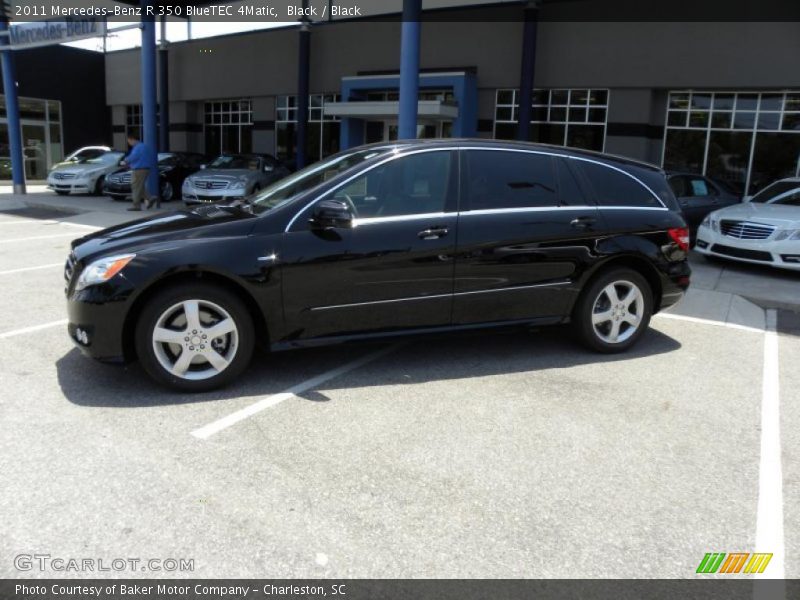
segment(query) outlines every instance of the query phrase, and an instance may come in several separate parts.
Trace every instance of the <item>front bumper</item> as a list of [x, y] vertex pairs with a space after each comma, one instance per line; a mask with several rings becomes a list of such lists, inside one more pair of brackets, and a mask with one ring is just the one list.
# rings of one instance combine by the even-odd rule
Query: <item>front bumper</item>
[[243, 199], [245, 196], [245, 191], [241, 189], [203, 190], [197, 190], [193, 189], [188, 191], [184, 189], [182, 193], [182, 199], [185, 204], [190, 205], [209, 203], [215, 203], [222, 204]]
[[129, 198], [132, 194], [130, 185], [118, 183], [106, 182], [104, 185], [103, 190], [104, 194], [117, 198]]
[[129, 299], [132, 292], [123, 279], [122, 286], [106, 283], [90, 287], [78, 292], [68, 292], [67, 299], [68, 333], [73, 343], [86, 355], [105, 362], [124, 362], [126, 358], [124, 335], [124, 325], [131, 303]]
[[47, 185], [48, 188], [54, 191], [70, 193], [81, 193], [85, 194], [90, 192], [92, 189], [90, 182], [82, 180], [77, 180], [61, 181], [63, 180], [54, 181], [48, 180]]
[[788, 240], [777, 241], [761, 240], [746, 240], [725, 236], [707, 227], [701, 225], [698, 230], [695, 247], [697, 252], [707, 256], [712, 256], [746, 263], [764, 265], [788, 270], [800, 271], [800, 242]]

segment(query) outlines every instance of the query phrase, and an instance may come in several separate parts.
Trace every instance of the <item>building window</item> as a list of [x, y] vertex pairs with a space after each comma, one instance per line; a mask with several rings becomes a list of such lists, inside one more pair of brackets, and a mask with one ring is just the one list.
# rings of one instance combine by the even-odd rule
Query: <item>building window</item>
[[205, 150], [207, 154], [248, 153], [252, 152], [252, 134], [253, 128], [251, 100], [246, 99], [211, 101], [205, 102], [205, 117], [204, 121], [205, 143]]
[[[535, 89], [533, 93], [531, 112], [531, 140], [537, 142], [602, 151], [605, 143], [609, 91], [605, 89]], [[516, 139], [519, 117], [519, 89], [497, 89], [496, 94], [494, 133], [495, 139]]]
[[[340, 94], [313, 94], [309, 96], [309, 121], [307, 125], [307, 139], [306, 150], [307, 162], [313, 162], [326, 157], [339, 151], [340, 127], [340, 121], [338, 117], [324, 115], [324, 107], [326, 103], [339, 102]], [[297, 116], [297, 97], [293, 95], [284, 95], [276, 97], [276, 157], [281, 160], [292, 160], [295, 156]]]
[[[64, 155], [62, 139], [61, 106], [60, 101], [19, 97], [18, 100], [21, 122], [22, 149], [25, 179], [30, 180], [44, 180], [52, 165], [62, 160]], [[7, 180], [12, 178], [8, 126], [5, 97], [0, 94], [0, 180]]]
[[667, 105], [666, 122], [662, 162], [665, 169], [699, 173], [721, 181], [744, 195], [753, 195], [775, 180], [800, 174], [800, 92], [708, 92], [691, 90], [670, 92]]
[[132, 135], [141, 141], [142, 137], [142, 109], [141, 105], [128, 105], [126, 108], [126, 118], [125, 129], [126, 137]]

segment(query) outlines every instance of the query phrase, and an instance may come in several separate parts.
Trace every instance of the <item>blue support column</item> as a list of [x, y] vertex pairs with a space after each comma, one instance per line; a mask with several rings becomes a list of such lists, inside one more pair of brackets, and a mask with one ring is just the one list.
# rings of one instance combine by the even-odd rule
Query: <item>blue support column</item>
[[[298, 67], [297, 108], [296, 164], [297, 170], [307, 165], [306, 151], [307, 147], [307, 127], [309, 111], [310, 52], [310, 41], [311, 31], [308, 23], [304, 19], [299, 32]], [[308, 2], [304, 2], [305, 7]]]
[[530, 141], [530, 123], [532, 111], [532, 97], [534, 85], [537, 31], [538, 13], [538, 2], [530, 2], [524, 10], [524, 22], [522, 56], [520, 81], [519, 106], [519, 116], [517, 134], [517, 140]]
[[141, 20], [141, 80], [143, 140], [151, 149], [151, 163], [147, 186], [148, 194], [152, 197], [157, 197], [159, 190], [159, 178], [157, 166], [158, 136], [157, 113], [157, 86], [155, 22], [153, 0], [141, 0], [142, 15]]
[[159, 94], [159, 152], [169, 152], [169, 126], [170, 122], [169, 107], [169, 81], [168, 58], [168, 46], [166, 38], [166, 17], [162, 17], [160, 25], [161, 26], [160, 43], [158, 54], [158, 72], [159, 84], [158, 88]]
[[[25, 194], [26, 190], [19, 107], [17, 94], [15, 65], [13, 51], [9, 49], [2, 49], [1, 54], [3, 82], [7, 116], [10, 155], [12, 166], [13, 193], [18, 194]], [[7, 16], [0, 15], [0, 32], [7, 32], [9, 28]], [[7, 46], [9, 42], [7, 36], [0, 36], [0, 45]]]
[[412, 139], [417, 137], [418, 98], [420, 50], [420, 22], [421, 0], [403, 0], [403, 17], [401, 37], [401, 50], [399, 100], [398, 139]]

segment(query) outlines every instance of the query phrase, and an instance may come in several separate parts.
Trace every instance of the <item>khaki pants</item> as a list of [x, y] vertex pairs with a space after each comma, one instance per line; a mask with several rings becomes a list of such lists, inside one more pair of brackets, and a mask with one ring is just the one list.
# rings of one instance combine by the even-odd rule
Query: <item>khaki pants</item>
[[133, 169], [131, 183], [133, 207], [135, 208], [139, 208], [143, 200], [145, 201], [150, 200], [146, 188], [146, 184], [149, 172], [149, 169]]

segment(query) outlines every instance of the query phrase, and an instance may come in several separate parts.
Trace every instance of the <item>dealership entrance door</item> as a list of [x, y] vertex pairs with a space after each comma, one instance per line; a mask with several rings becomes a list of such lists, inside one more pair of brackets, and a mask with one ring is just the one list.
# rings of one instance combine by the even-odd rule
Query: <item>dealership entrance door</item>
[[[365, 122], [365, 136], [364, 143], [372, 143], [384, 141], [393, 141], [398, 139], [398, 123], [397, 119], [384, 119], [382, 120], [370, 120]], [[440, 138], [447, 138], [452, 137], [452, 122], [446, 121], [420, 120], [417, 125], [417, 133], [416, 137], [419, 139]]]

